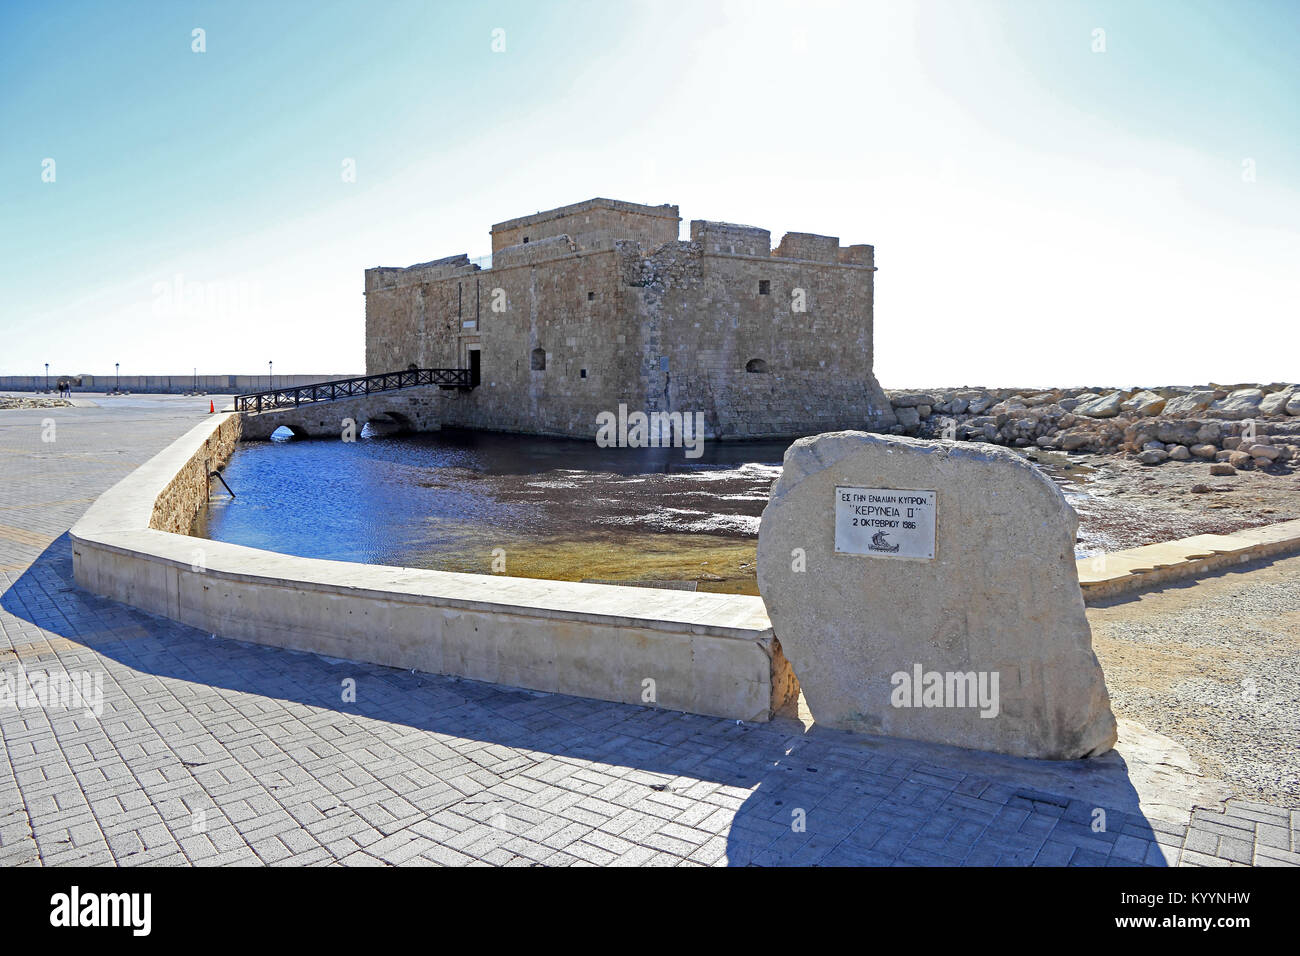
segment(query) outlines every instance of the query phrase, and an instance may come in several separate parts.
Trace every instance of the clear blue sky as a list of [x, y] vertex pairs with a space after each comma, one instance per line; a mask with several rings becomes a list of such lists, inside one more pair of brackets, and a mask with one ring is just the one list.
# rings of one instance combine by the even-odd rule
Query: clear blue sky
[[[876, 371], [884, 385], [1177, 383], [1300, 378], [1300, 2], [970, 0], [915, 3], [528, 2], [8, 3], [0, 5], [0, 374], [107, 372], [120, 360], [124, 373], [259, 372], [273, 358], [277, 373], [360, 372], [363, 362], [363, 269], [488, 251], [490, 223], [598, 195], [681, 206], [683, 219], [716, 219], [832, 235], [877, 246]], [[191, 51], [193, 29], [206, 31], [206, 53]], [[492, 51], [495, 28], [505, 30], [505, 51]], [[42, 182], [44, 160], [54, 159], [54, 182]], [[344, 161], [355, 161], [356, 182], [342, 178]]]

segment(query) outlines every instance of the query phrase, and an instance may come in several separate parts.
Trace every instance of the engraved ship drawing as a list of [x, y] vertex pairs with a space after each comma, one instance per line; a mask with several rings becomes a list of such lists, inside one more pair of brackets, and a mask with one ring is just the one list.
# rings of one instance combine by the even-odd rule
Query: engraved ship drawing
[[873, 549], [894, 552], [898, 551], [900, 547], [899, 543], [891, 545], [886, 541], [886, 532], [882, 531], [878, 531], [871, 537], [871, 542]]

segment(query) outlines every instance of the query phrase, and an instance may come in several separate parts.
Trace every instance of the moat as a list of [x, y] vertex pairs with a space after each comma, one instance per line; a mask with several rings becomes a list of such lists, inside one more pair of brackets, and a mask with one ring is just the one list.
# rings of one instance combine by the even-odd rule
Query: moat
[[[211, 505], [198, 519], [193, 533], [211, 539], [306, 557], [408, 567], [565, 580], [693, 582], [700, 591], [756, 594], [755, 557], [758, 523], [788, 442], [705, 443], [703, 457], [688, 460], [681, 449], [598, 448], [594, 442], [477, 431], [447, 430], [438, 433], [363, 438], [351, 443], [327, 440], [247, 442], [240, 445], [223, 474], [238, 497], [231, 500], [214, 480]], [[1066, 456], [1035, 455], [1039, 465], [1060, 484], [1081, 517], [1079, 555], [1191, 534], [1184, 516], [1166, 522], [1125, 495], [1091, 494], [1094, 466]]]
[[230, 500], [215, 480], [212, 504], [199, 518], [194, 533], [212, 539], [307, 557], [475, 573], [501, 571], [509, 575], [560, 579], [695, 581], [700, 590], [755, 593], [754, 554], [759, 519], [787, 442], [706, 443], [701, 458], [686, 459], [682, 449], [598, 448], [593, 442], [446, 429], [437, 433], [363, 438], [351, 443], [327, 440], [241, 443], [223, 475], [238, 497]]

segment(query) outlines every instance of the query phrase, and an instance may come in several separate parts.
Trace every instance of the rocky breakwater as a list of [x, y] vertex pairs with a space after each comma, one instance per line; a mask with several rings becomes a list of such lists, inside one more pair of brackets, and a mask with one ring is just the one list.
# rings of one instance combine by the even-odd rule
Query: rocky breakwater
[[0, 396], [0, 410], [43, 408], [55, 408], [70, 407], [72, 402], [64, 399], [48, 398], [31, 398], [8, 396]]
[[1211, 475], [1232, 475], [1239, 470], [1262, 469], [1286, 473], [1300, 465], [1300, 384], [1275, 383], [1114, 389], [1074, 388], [1044, 390], [964, 388], [929, 391], [886, 391], [900, 423], [891, 432], [919, 437], [994, 443], [1019, 448], [1129, 455], [1150, 466], [1169, 461], [1205, 461]]

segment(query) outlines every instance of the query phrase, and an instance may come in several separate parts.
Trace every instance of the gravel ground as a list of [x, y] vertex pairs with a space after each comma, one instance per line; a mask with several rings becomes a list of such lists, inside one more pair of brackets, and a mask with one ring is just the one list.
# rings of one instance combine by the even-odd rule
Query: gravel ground
[[1102, 664], [1117, 716], [1130, 718], [1185, 745], [1205, 774], [1222, 779], [1243, 798], [1300, 808], [1300, 555], [1249, 564], [1180, 586], [1173, 586], [1088, 610], [1096, 652]]
[[[1080, 545], [1108, 552], [1208, 533], [1227, 533], [1245, 528], [1300, 518], [1300, 476], [1290, 464], [1223, 477], [1210, 476], [1208, 462], [1169, 462], [1153, 467], [1117, 455], [1069, 455], [1050, 460], [1055, 475], [1060, 475], [1059, 461], [1070, 463], [1077, 480], [1059, 482], [1081, 518]], [[1200, 493], [1190, 490], [1201, 484], [1211, 489]]]

